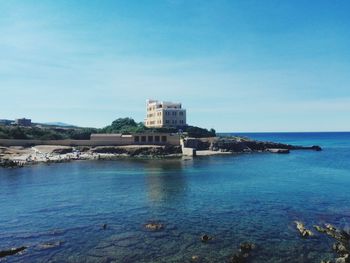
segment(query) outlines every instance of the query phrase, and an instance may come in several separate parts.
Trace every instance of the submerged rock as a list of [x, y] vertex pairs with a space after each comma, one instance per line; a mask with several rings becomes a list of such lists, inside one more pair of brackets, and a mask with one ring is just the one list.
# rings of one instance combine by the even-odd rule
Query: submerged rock
[[256, 247], [254, 243], [247, 242], [243, 242], [242, 244], [241, 242], [238, 252], [237, 252], [230, 258], [230, 262], [233, 263], [245, 263], [251, 255], [251, 251], [255, 249]]
[[151, 222], [149, 223], [148, 223], [144, 225], [146, 229], [153, 231], [157, 231], [163, 229], [164, 227], [164, 225], [160, 223], [155, 222]]
[[2, 258], [8, 256], [14, 255], [21, 252], [22, 251], [23, 251], [28, 248], [25, 246], [21, 246], [23, 247], [14, 248], [10, 248], [12, 249], [0, 251], [0, 258]]
[[213, 239], [214, 238], [210, 236], [206, 234], [201, 236], [201, 241], [203, 242], [207, 242]]
[[311, 230], [306, 229], [303, 223], [299, 221], [295, 221], [296, 227], [302, 237], [306, 237], [313, 236], [313, 234]]
[[41, 249], [50, 249], [58, 247], [62, 245], [64, 243], [61, 241], [57, 241], [55, 242], [49, 242], [41, 244], [40, 244], [37, 246]]
[[198, 255], [194, 255], [191, 257], [191, 261], [196, 262], [198, 262], [200, 258], [199, 257]]
[[251, 251], [256, 247], [254, 243], [246, 242], [242, 243], [240, 245], [240, 251], [243, 251], [241, 252], [247, 253]]
[[107, 228], [107, 224], [103, 224], [102, 227], [103, 230], [106, 230]]

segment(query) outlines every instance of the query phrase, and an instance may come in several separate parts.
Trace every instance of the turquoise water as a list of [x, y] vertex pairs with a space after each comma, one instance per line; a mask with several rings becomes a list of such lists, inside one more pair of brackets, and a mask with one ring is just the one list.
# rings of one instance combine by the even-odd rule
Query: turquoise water
[[[350, 133], [285, 133], [280, 134], [248, 134], [252, 138], [305, 145], [321, 145], [324, 150], [320, 152], [310, 151], [294, 151], [287, 155], [271, 154], [267, 153], [204, 157], [193, 159], [93, 161], [86, 161], [49, 165], [40, 165], [18, 169], [0, 169], [0, 250], [25, 245], [30, 247], [23, 254], [7, 257], [5, 262], [190, 262], [192, 255], [198, 255], [205, 262], [227, 262], [242, 241], [256, 242], [257, 247], [249, 262], [320, 262], [320, 260], [334, 257], [331, 248], [333, 241], [321, 236], [309, 239], [301, 239], [295, 229], [293, 220], [305, 221], [307, 227], [328, 222], [346, 229], [350, 229]], [[151, 221], [162, 222], [165, 227], [161, 232], [146, 231], [143, 225]], [[49, 242], [55, 243], [61, 241], [61, 246], [45, 249], [39, 245]], [[204, 233], [215, 237], [211, 242], [201, 243], [200, 238]], [[102, 229], [102, 224], [107, 224], [107, 230]]]

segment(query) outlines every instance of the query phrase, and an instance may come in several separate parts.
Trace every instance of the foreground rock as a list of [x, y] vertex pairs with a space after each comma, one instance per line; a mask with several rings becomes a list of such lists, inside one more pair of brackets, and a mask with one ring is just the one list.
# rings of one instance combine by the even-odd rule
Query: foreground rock
[[201, 236], [201, 241], [203, 242], [207, 242], [213, 239], [214, 238], [210, 236], [206, 234]]
[[241, 243], [240, 246], [239, 250], [230, 258], [230, 262], [233, 263], [244, 263], [248, 261], [248, 260], [251, 256], [251, 252], [256, 248], [255, 244], [248, 242], [243, 242], [245, 243]]
[[295, 221], [296, 227], [302, 237], [306, 237], [313, 236], [313, 234], [311, 230], [306, 229], [303, 223], [299, 221]]
[[43, 249], [52, 249], [58, 247], [59, 247], [64, 243], [61, 241], [56, 241], [54, 242], [49, 242], [41, 244], [38, 245], [38, 248]]
[[9, 256], [14, 255], [23, 251], [28, 248], [25, 246], [21, 246], [23, 247], [14, 248], [10, 248], [12, 249], [0, 251], [0, 258], [1, 258]]
[[163, 229], [164, 227], [164, 225], [160, 223], [156, 222], [151, 222], [146, 224], [145, 223], [144, 227], [149, 230], [152, 231], [158, 231]]
[[[322, 260], [321, 263], [350, 263], [350, 233], [343, 230], [341, 230], [330, 224], [324, 224], [324, 227], [316, 225], [314, 225], [315, 230], [320, 233], [325, 234], [331, 238], [335, 239], [336, 241], [332, 246], [333, 251], [338, 255], [334, 260]], [[303, 223], [299, 221], [295, 221], [298, 230], [301, 235], [305, 237], [313, 235], [311, 231], [306, 229]]]

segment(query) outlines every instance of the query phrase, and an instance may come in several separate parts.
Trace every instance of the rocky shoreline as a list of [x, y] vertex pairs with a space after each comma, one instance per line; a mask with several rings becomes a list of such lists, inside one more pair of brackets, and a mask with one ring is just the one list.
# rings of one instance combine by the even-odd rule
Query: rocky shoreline
[[[181, 146], [161, 145], [140, 145], [118, 146], [98, 146], [94, 147], [86, 146], [79, 146], [75, 147], [54, 145], [38, 145], [31, 147], [20, 147], [16, 146], [6, 147], [0, 147], [0, 167], [12, 168], [41, 163], [51, 163], [66, 162], [76, 160], [108, 160], [125, 157], [146, 158], [161, 158], [182, 157], [182, 150]], [[198, 156], [204, 156], [221, 154], [244, 153], [260, 152], [279, 153], [285, 154], [290, 152], [290, 150], [313, 150], [318, 151], [322, 150], [320, 146], [298, 146], [279, 143], [258, 141], [240, 137], [232, 138], [214, 137], [216, 138], [188, 138], [184, 139], [184, 147], [192, 148], [196, 150]]]

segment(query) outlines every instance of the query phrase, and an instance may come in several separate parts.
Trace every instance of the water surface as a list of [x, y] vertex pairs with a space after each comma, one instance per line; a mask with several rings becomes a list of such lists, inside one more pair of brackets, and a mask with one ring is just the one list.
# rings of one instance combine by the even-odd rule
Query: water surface
[[[25, 245], [30, 247], [23, 254], [5, 258], [7, 262], [189, 262], [192, 255], [199, 255], [203, 262], [227, 262], [242, 241], [251, 241], [258, 245], [250, 262], [316, 262], [334, 257], [331, 248], [333, 241], [323, 236], [307, 239], [300, 238], [293, 224], [293, 220], [302, 220], [308, 227], [326, 222], [348, 229], [350, 224], [350, 133], [310, 133], [306, 134], [284, 133], [280, 134], [248, 134], [252, 138], [305, 145], [321, 145], [324, 150], [320, 152], [310, 151], [294, 151], [287, 155], [267, 153], [204, 157], [192, 159], [150, 160], [86, 161], [49, 165], [39, 165], [17, 169], [0, 169], [0, 249]], [[165, 226], [163, 231], [153, 232], [145, 230], [143, 225], [151, 221], [162, 222]], [[40, 245], [48, 242], [53, 243], [62, 241], [60, 246], [44, 250]], [[207, 244], [199, 241], [202, 234], [212, 235], [215, 239]], [[107, 224], [107, 230], [102, 229], [102, 224]]]

